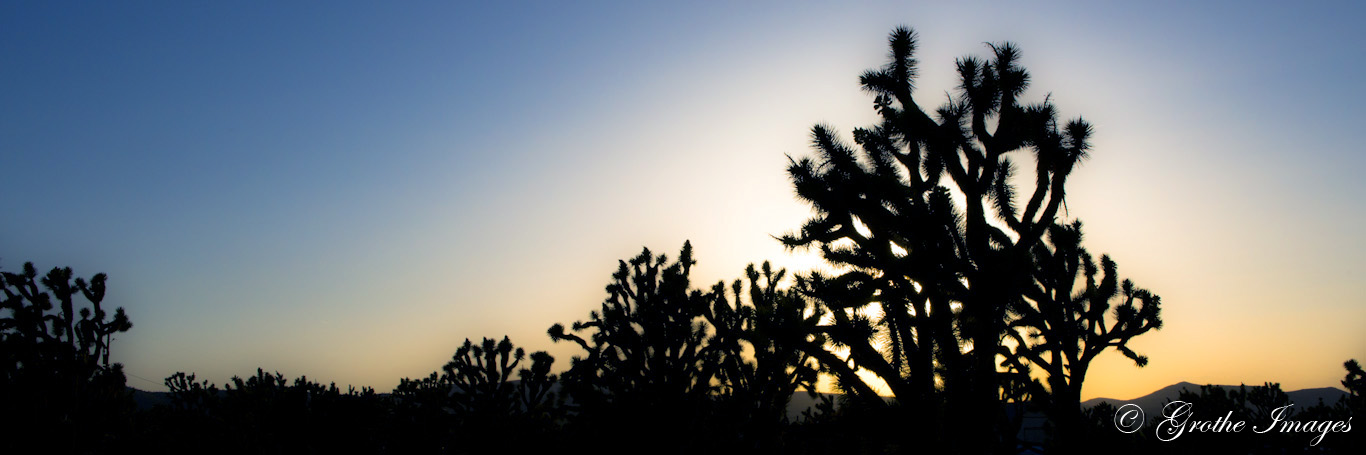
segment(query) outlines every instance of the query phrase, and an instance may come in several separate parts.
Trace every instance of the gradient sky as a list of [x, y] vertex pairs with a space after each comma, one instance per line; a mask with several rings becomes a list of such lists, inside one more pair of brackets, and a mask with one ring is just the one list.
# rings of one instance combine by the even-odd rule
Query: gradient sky
[[563, 369], [577, 349], [546, 337], [549, 325], [583, 319], [601, 300], [617, 259], [632, 257], [644, 246], [673, 256], [686, 238], [696, 247], [698, 286], [735, 279], [750, 261], [807, 269], [816, 261], [784, 252], [772, 236], [796, 228], [809, 216], [784, 174], [788, 157], [809, 154], [809, 127], [824, 122], [844, 133], [875, 121], [871, 99], [857, 86], [858, 73], [884, 63], [887, 33], [904, 23], [921, 34], [919, 100], [934, 107], [954, 85], [954, 58], [987, 52], [983, 42], [1019, 43], [1033, 79], [1028, 101], [1050, 95], [1065, 117], [1084, 116], [1096, 126], [1093, 155], [1070, 178], [1066, 215], [1084, 220], [1089, 250], [1112, 254], [1125, 276], [1163, 296], [1165, 327], [1131, 343], [1152, 362], [1141, 370], [1115, 352], [1100, 357], [1087, 379], [1083, 397], [1130, 398], [1179, 381], [1226, 384], [1280, 382], [1286, 390], [1339, 385], [1347, 358], [1366, 359], [1365, 154], [1358, 136], [1366, 119], [1366, 49], [1362, 7], [1347, 2], [1286, 4], [1160, 2], [1111, 5], [1017, 2], [990, 4], [723, 2], [682, 6], [578, 2], [394, 5], [371, 2], [135, 2], [4, 2], [0, 7], [0, 182], [5, 202], [0, 223], [0, 268], [71, 266], [78, 275], [110, 274], [109, 304], [125, 307], [136, 326], [112, 345], [133, 386], [160, 391], [162, 378], [181, 370], [218, 383], [260, 368], [389, 391], [400, 379], [436, 371], [465, 338], [510, 336], [521, 347], [552, 352]]

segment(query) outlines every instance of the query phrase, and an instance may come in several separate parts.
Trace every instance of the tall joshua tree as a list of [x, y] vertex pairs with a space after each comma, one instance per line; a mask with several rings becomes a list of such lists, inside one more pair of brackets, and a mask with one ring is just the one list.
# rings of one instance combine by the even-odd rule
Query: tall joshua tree
[[1006, 335], [1012, 342], [1005, 349], [1005, 360], [1013, 371], [1023, 372], [1036, 365], [1047, 374], [1047, 391], [1037, 384], [1032, 396], [1047, 398], [1058, 433], [1058, 441], [1065, 449], [1075, 440], [1075, 433], [1081, 423], [1080, 399], [1083, 382], [1091, 361], [1107, 349], [1114, 348], [1141, 367], [1149, 360], [1128, 347], [1130, 339], [1162, 326], [1159, 296], [1137, 287], [1129, 280], [1119, 281], [1116, 263], [1108, 256], [1102, 255], [1099, 266], [1082, 246], [1082, 224], [1078, 220], [1069, 225], [1055, 224], [1048, 232], [1046, 242], [1035, 246], [1034, 283], [1011, 310], [1015, 316]]
[[[917, 410], [913, 415], [932, 416], [941, 408], [950, 411], [947, 428], [968, 433], [949, 435], [930, 428], [926, 433], [964, 441], [961, 452], [985, 452], [1000, 444], [996, 423], [1002, 414], [998, 399], [1000, 383], [996, 359], [1007, 324], [1007, 310], [1021, 298], [1032, 279], [1030, 255], [1062, 207], [1066, 178], [1089, 150], [1090, 125], [1080, 119], [1061, 124], [1050, 101], [1026, 105], [1020, 99], [1029, 84], [1029, 74], [1018, 64], [1020, 52], [1013, 44], [991, 45], [991, 60], [967, 57], [956, 62], [960, 85], [939, 109], [929, 113], [912, 98], [917, 74], [916, 36], [909, 28], [898, 28], [890, 35], [890, 62], [861, 76], [862, 87], [871, 93], [881, 122], [852, 132], [859, 151], [847, 147], [828, 127], [815, 126], [812, 137], [819, 158], [796, 161], [788, 168], [798, 196], [812, 204], [817, 214], [796, 233], [781, 237], [788, 247], [819, 247], [826, 261], [848, 270], [835, 278], [813, 277], [814, 291], [837, 317], [827, 330], [833, 341], [848, 347], [848, 360], [882, 378], [899, 400]], [[1016, 203], [1018, 163], [1033, 173], [1023, 208]], [[936, 388], [942, 387], [948, 408], [936, 406]], [[859, 313], [870, 304], [877, 312]]]

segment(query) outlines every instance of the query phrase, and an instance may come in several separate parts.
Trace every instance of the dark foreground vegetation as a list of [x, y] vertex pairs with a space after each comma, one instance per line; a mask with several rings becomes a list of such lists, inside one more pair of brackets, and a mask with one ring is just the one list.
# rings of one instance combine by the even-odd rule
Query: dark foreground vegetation
[[[405, 378], [391, 393], [351, 389], [260, 371], [220, 386], [181, 372], [166, 378], [170, 404], [136, 410], [119, 364], [108, 361], [112, 336], [133, 327], [121, 308], [110, 314], [102, 307], [106, 277], [74, 278], [70, 269], [54, 269], [41, 279], [32, 265], [3, 275], [5, 298], [0, 327], [4, 451], [107, 452], [326, 453], [536, 453], [567, 450], [596, 453], [1314, 453], [1360, 449], [1362, 431], [1330, 434], [1312, 445], [1307, 434], [1194, 434], [1170, 441], [1157, 440], [1149, 430], [1123, 434], [1115, 426], [1115, 407], [1081, 408], [1080, 399], [1087, 368], [1096, 356], [1113, 349], [1143, 367], [1149, 359], [1128, 347], [1132, 338], [1162, 327], [1160, 297], [1119, 276], [1116, 261], [1083, 248], [1081, 222], [1060, 220], [1067, 176], [1090, 152], [1091, 127], [1083, 120], [1060, 121], [1052, 103], [1020, 101], [1030, 81], [1013, 44], [990, 45], [990, 57], [958, 59], [959, 88], [939, 109], [927, 113], [913, 98], [916, 38], [908, 28], [891, 33], [889, 63], [859, 77], [872, 95], [880, 123], [853, 130], [854, 149], [825, 125], [813, 128], [814, 157], [794, 159], [788, 169], [797, 195], [813, 207], [814, 218], [779, 240], [791, 248], [815, 248], [838, 273], [791, 276], [764, 263], [733, 281], [700, 286], [689, 278], [695, 258], [688, 242], [672, 257], [647, 250], [619, 263], [606, 288], [607, 298], [581, 321], [550, 326], [549, 339], [581, 349], [566, 367], [544, 352], [528, 353], [504, 336], [458, 345], [450, 362], [425, 378]], [[1216, 388], [1183, 397], [1203, 415], [1218, 411], [1247, 420], [1264, 419], [1285, 400], [1277, 385], [1231, 393]], [[1297, 410], [1299, 420], [1346, 420], [1363, 410], [1363, 372], [1353, 360], [1346, 364], [1349, 399]], [[841, 396], [796, 419], [786, 413], [794, 394], [812, 393], [819, 375], [832, 376]], [[880, 396], [860, 374], [876, 376], [892, 396]]]
[[[110, 335], [132, 327], [122, 310], [110, 317], [100, 306], [104, 276], [66, 286], [70, 269], [54, 269], [39, 281], [31, 263], [21, 273], [3, 273], [6, 295], [0, 336], [4, 435], [0, 447], [6, 453], [30, 453], [35, 447], [54, 453], [415, 453], [543, 453], [571, 447], [593, 447], [594, 453], [958, 453], [955, 441], [934, 438], [915, 427], [917, 410], [894, 399], [869, 400], [855, 393], [825, 399], [795, 419], [785, 411], [794, 394], [812, 392], [817, 372], [835, 373], [805, 351], [828, 345], [812, 335], [826, 318], [803, 295], [802, 281], [792, 288], [779, 288], [783, 272], [751, 267], [743, 280], [704, 292], [685, 286], [690, 253], [686, 247], [676, 262], [643, 253], [614, 274], [607, 301], [584, 322], [550, 328], [551, 337], [579, 344], [585, 351], [564, 374], [552, 374], [555, 359], [543, 352], [527, 353], [506, 338], [464, 342], [443, 368], [424, 378], [405, 379], [389, 394], [261, 372], [219, 386], [181, 372], [164, 379], [170, 402], [138, 409], [119, 365], [108, 361]], [[1328, 433], [1315, 442], [1316, 431], [1229, 434], [1191, 433], [1165, 442], [1155, 436], [1161, 417], [1152, 415], [1142, 431], [1126, 435], [1115, 428], [1116, 407], [1106, 403], [1079, 412], [1078, 426], [1064, 434], [1047, 400], [1006, 402], [1007, 429], [997, 436], [1011, 443], [996, 453], [1063, 453], [1067, 444], [1108, 453], [1353, 453], [1363, 445], [1362, 431]], [[1275, 410], [1291, 403], [1276, 383], [1247, 389], [1205, 388], [1179, 396], [1198, 410], [1196, 417], [1207, 420], [1227, 415], [1231, 421], [1271, 422]], [[1343, 383], [1350, 395], [1335, 403], [1298, 404], [1284, 418], [1302, 421], [1346, 421], [1366, 409], [1366, 374], [1351, 360]], [[72, 313], [78, 295], [86, 296], [91, 306]], [[1048, 417], [1043, 425], [1025, 423], [1030, 413]]]

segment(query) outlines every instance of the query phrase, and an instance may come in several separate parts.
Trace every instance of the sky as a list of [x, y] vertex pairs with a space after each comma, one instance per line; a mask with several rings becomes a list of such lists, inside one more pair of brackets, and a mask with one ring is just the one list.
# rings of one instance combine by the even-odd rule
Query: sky
[[875, 122], [871, 98], [858, 87], [857, 75], [885, 62], [887, 34], [899, 24], [920, 33], [918, 100], [933, 107], [955, 88], [954, 59], [989, 52], [984, 43], [1015, 42], [1033, 79], [1025, 100], [1051, 98], [1065, 118], [1084, 117], [1096, 128], [1090, 158], [1068, 179], [1066, 220], [1083, 220], [1088, 250], [1111, 254], [1124, 276], [1162, 296], [1165, 326], [1130, 343], [1152, 362], [1142, 369], [1115, 352], [1100, 356], [1087, 377], [1083, 397], [1131, 398], [1180, 381], [1223, 384], [1279, 382], [1285, 390], [1339, 385], [1347, 358], [1366, 359], [1366, 243], [1358, 228], [1366, 221], [1366, 155], [1357, 135], [1366, 117], [1362, 7], [1351, 3], [1150, 2], [1113, 5], [1041, 2], [866, 2], [703, 2], [684, 5], [583, 2], [380, 3], [321, 2], [6, 2], [0, 5], [0, 245], [0, 269], [72, 267], [77, 275], [109, 274], [107, 305], [125, 307], [135, 327], [117, 337], [112, 350], [135, 388], [163, 390], [162, 379], [180, 370], [219, 384], [262, 368], [295, 377], [391, 390], [401, 377], [420, 377], [440, 368], [463, 340], [505, 336], [530, 351], [547, 349], [564, 369], [577, 349], [545, 335], [550, 325], [583, 320], [601, 301], [617, 260], [633, 257], [644, 247], [674, 257], [686, 239], [695, 246], [697, 286], [740, 277], [746, 264], [767, 260], [800, 271], [820, 264], [811, 254], [787, 253], [773, 237], [797, 228], [810, 216], [784, 173], [790, 157], [810, 156], [809, 128], [821, 122], [843, 133]]

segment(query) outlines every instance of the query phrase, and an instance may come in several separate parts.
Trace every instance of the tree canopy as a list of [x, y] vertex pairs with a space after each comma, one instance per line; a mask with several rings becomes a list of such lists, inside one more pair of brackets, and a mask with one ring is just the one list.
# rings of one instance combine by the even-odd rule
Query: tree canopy
[[[1091, 125], [1079, 117], [1064, 122], [1048, 97], [1034, 103], [1023, 100], [1031, 80], [1013, 43], [988, 44], [989, 58], [963, 57], [955, 62], [959, 84], [939, 108], [929, 111], [913, 98], [919, 69], [916, 34], [905, 26], [891, 32], [889, 62], [860, 76], [861, 86], [873, 96], [879, 123], [853, 130], [851, 148], [829, 126], [818, 125], [811, 130], [816, 156], [793, 161], [788, 171], [798, 196], [811, 205], [816, 214], [797, 231], [780, 237], [791, 248], [817, 248], [826, 261], [843, 271], [835, 276], [812, 275], [813, 295], [835, 316], [821, 328], [849, 363], [875, 374], [923, 425], [921, 437], [959, 440], [982, 445], [961, 450], [978, 453], [1006, 443], [1002, 389], [1010, 380], [1001, 364], [1020, 358], [1034, 341], [1012, 335], [1025, 321], [1050, 308], [1028, 305], [1048, 248], [1046, 237], [1059, 221], [1069, 175], [1090, 154]], [[1009, 351], [1003, 341], [1026, 342], [1025, 350]], [[1147, 329], [1136, 327], [1111, 334], [1131, 337]], [[1141, 307], [1155, 315], [1157, 300]], [[867, 394], [867, 387], [850, 387], [849, 392]], [[966, 425], [987, 416], [988, 425]], [[1109, 344], [1124, 350], [1124, 343]]]

